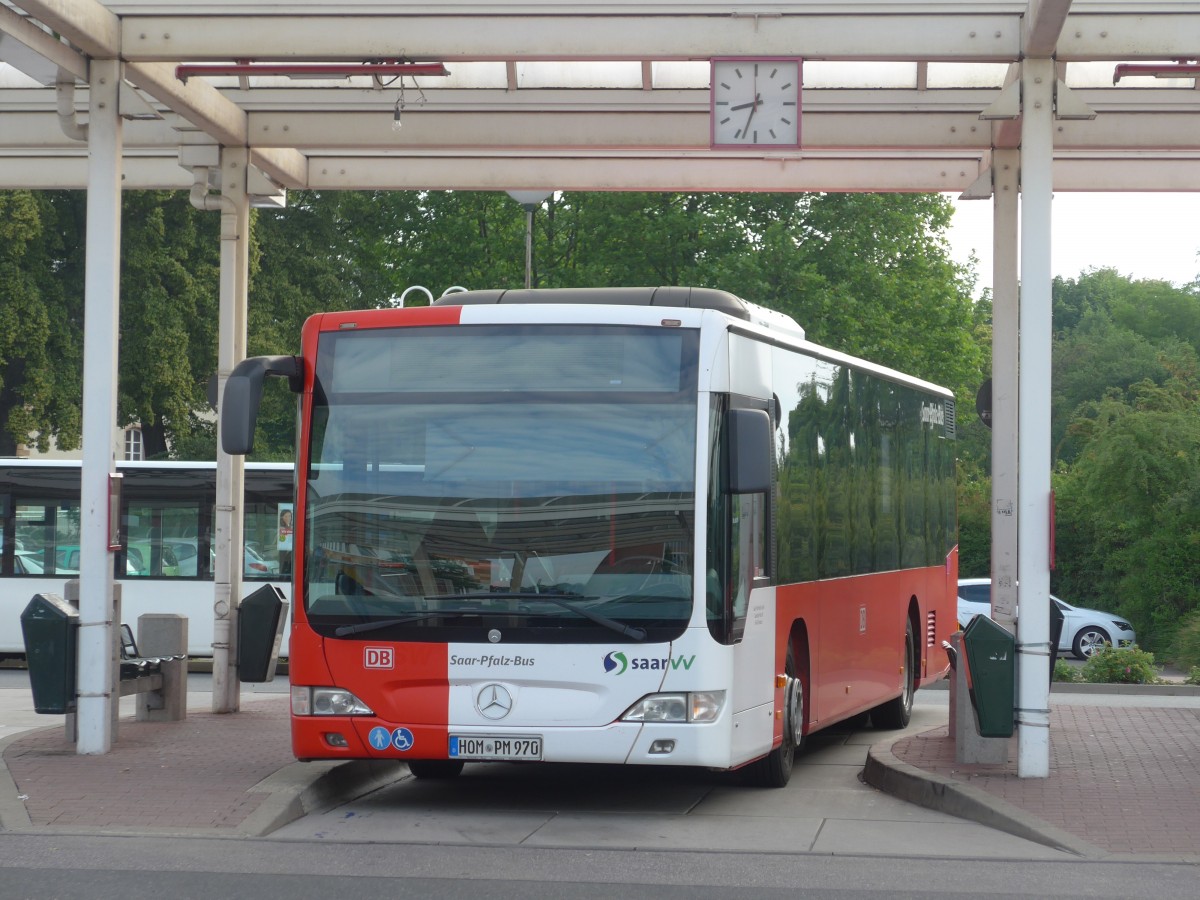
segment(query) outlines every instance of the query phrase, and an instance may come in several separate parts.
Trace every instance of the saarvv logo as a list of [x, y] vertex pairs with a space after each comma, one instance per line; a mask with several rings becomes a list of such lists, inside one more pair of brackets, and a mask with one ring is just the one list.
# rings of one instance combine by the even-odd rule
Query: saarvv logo
[[637, 657], [629, 658], [621, 651], [610, 651], [603, 659], [604, 671], [609, 674], [620, 675], [629, 669], [638, 670], [664, 670], [669, 668], [673, 670], [683, 669], [690, 670], [696, 659], [694, 654], [687, 657], [660, 658], [644, 657]]
[[619, 675], [624, 673], [628, 667], [628, 661], [624, 653], [620, 652], [610, 652], [604, 656], [603, 664], [605, 672]]

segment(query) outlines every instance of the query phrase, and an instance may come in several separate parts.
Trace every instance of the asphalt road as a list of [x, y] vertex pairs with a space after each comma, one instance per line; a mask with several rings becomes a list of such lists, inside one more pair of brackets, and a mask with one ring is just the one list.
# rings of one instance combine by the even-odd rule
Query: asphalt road
[[240, 896], [266, 900], [326, 900], [330, 898], [420, 898], [426, 900], [501, 898], [584, 900], [588, 898], [653, 898], [659, 900], [706, 900], [710, 898], [915, 898], [928, 896], [1042, 898], [1195, 898], [1196, 865], [976, 859], [955, 862], [923, 856], [918, 847], [908, 856], [612, 851], [392, 845], [374, 843], [330, 845], [305, 841], [182, 839], [5, 835], [0, 836], [0, 896], [7, 898], [57, 898], [61, 900], [195, 900]]
[[[869, 730], [830, 738], [812, 751], [784, 792], [750, 792], [699, 776], [599, 784], [535, 772], [459, 779], [452, 795], [409, 781], [298, 821], [265, 839], [238, 839], [62, 834], [0, 834], [0, 897], [105, 900], [247, 897], [294, 900], [340, 898], [602, 898], [818, 898], [995, 897], [1194, 898], [1200, 866], [1180, 863], [1084, 861], [965, 821], [922, 811], [857, 782], [858, 747], [876, 738]], [[1196, 706], [1200, 698], [1054, 694], [1053, 703]], [[708, 821], [695, 842], [655, 831], [653, 817], [674, 814], [673, 803]], [[914, 717], [944, 715], [947, 691], [920, 690]], [[0, 689], [26, 686], [25, 672], [0, 672]], [[542, 816], [556, 831], [534, 822], [525, 833], [516, 829], [525, 818]], [[628, 846], [630, 821], [644, 828], [636, 846]], [[202, 697], [207, 681], [194, 675], [189, 686]], [[5, 720], [0, 728], [38, 727], [36, 716], [28, 724]], [[478, 832], [488, 819], [497, 830], [489, 839]], [[286, 692], [283, 680], [259, 690]], [[621, 845], [602, 839], [609, 832], [621, 835]]]

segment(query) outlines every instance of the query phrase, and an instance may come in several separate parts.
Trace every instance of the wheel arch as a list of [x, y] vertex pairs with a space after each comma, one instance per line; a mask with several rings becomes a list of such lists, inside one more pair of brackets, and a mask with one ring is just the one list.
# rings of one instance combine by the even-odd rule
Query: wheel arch
[[803, 708], [804, 728], [805, 735], [809, 732], [812, 718], [813, 695], [811, 677], [811, 646], [807, 622], [802, 617], [793, 621], [788, 631], [787, 639], [781, 648], [782, 658], [786, 658], [788, 647], [792, 648], [797, 677], [802, 680], [806, 701]]
[[911, 628], [914, 645], [914, 669], [915, 687], [919, 688], [923, 682], [926, 669], [926, 651], [928, 647], [928, 640], [926, 629], [922, 626], [920, 602], [915, 594], [910, 596], [907, 613], [907, 623]]

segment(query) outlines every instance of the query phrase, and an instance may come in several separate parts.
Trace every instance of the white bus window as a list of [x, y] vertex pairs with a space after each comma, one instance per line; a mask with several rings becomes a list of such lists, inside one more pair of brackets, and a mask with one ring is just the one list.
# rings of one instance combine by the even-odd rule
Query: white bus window
[[207, 567], [201, 565], [200, 520], [200, 508], [198, 504], [175, 505], [156, 504], [128, 507], [126, 523], [127, 542], [126, 549], [126, 575], [130, 577], [195, 577], [208, 575]]

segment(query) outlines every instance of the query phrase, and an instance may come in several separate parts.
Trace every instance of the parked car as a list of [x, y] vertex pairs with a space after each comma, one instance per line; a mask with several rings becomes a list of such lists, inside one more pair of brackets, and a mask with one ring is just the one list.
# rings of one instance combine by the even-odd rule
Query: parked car
[[44, 574], [44, 567], [39, 555], [32, 552], [19, 550], [14, 553], [14, 573], [18, 575], [39, 575]]
[[[75, 577], [79, 574], [80, 560], [80, 547], [76, 545], [62, 545], [56, 551], [56, 574]], [[125, 569], [127, 576], [139, 577], [148, 574], [146, 566], [143, 562], [143, 553], [134, 544], [130, 544], [127, 548]], [[169, 575], [176, 574], [170, 568], [173, 564], [171, 556], [167, 555], [163, 558], [164, 574]], [[147, 548], [148, 554], [148, 545], [142, 545]]]
[[[1086, 660], [1107, 643], [1117, 647], [1128, 647], [1136, 644], [1136, 635], [1131, 624], [1110, 613], [1074, 606], [1052, 595], [1049, 599], [1063, 612], [1064, 620], [1058, 647], [1060, 653], [1070, 652], [1079, 659]], [[958, 588], [958, 623], [963, 628], [977, 614], [990, 614], [990, 579], [985, 578], [959, 579]]]
[[244, 545], [244, 574], [260, 576], [279, 576], [279, 565], [277, 561], [269, 560], [264, 557], [248, 543]]
[[[195, 576], [197, 572], [198, 553], [196, 539], [167, 539], [163, 541], [164, 547], [169, 547], [178, 561], [180, 576]], [[244, 546], [244, 565], [243, 576], [272, 577], [279, 576], [279, 562], [273, 562], [265, 559], [254, 550]], [[215, 550], [210, 547], [209, 560], [209, 573], [214, 572], [216, 563]]]
[[[161, 545], [156, 548], [151, 541], [129, 541], [126, 548], [127, 561], [126, 566], [128, 575], [138, 577], [175, 577], [180, 575], [179, 563], [171, 549]], [[158, 553], [158, 572], [153, 570], [152, 563], [156, 549]]]

